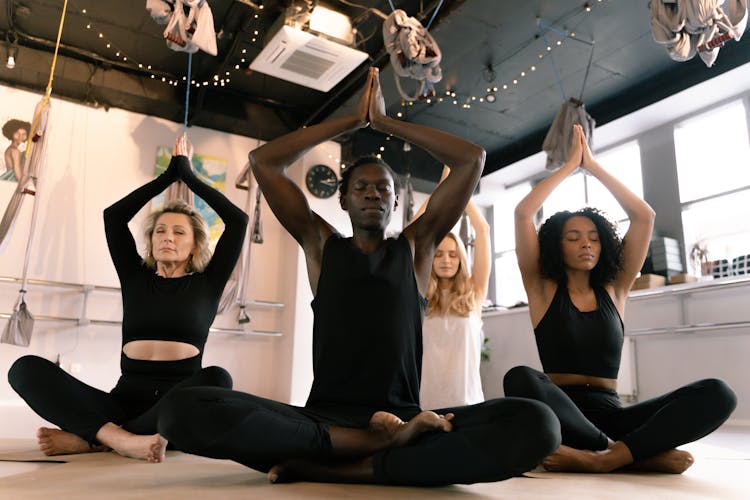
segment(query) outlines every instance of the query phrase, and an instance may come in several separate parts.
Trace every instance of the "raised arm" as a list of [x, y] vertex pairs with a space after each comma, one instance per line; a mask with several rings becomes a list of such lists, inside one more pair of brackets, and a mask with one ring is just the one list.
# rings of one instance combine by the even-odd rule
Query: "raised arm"
[[105, 233], [110, 254], [121, 282], [128, 271], [141, 265], [142, 257], [138, 254], [134, 239], [127, 224], [137, 213], [140, 209], [154, 197], [165, 190], [170, 184], [178, 179], [178, 169], [179, 157], [173, 156], [166, 171], [153, 180], [140, 187], [104, 210]]
[[582, 157], [582, 148], [581, 144], [583, 133], [580, 125], [574, 125], [574, 130], [570, 153], [568, 159], [565, 164], [534, 187], [517, 205], [514, 211], [516, 252], [518, 263], [529, 302], [532, 307], [535, 299], [543, 300], [544, 288], [544, 281], [541, 276], [539, 261], [540, 252], [536, 227], [534, 221], [535, 216], [551, 193], [572, 173], [581, 165]]
[[630, 221], [629, 229], [623, 239], [623, 270], [618, 273], [613, 284], [615, 294], [621, 306], [625, 300], [637, 275], [642, 267], [647, 253], [653, 229], [655, 214], [650, 205], [631, 191], [623, 184], [603, 168], [594, 158], [586, 141], [582, 139], [582, 167], [603, 184], [618, 202], [625, 211]]
[[480, 146], [450, 134], [431, 128], [388, 117], [385, 112], [385, 104], [376, 74], [372, 81], [373, 88], [369, 116], [372, 128], [376, 130], [396, 136], [422, 148], [443, 164], [450, 166], [450, 173], [432, 194], [422, 216], [404, 229], [404, 235], [418, 247], [426, 245], [434, 249], [455, 224], [466, 206], [479, 180], [484, 166], [485, 152]]
[[490, 227], [478, 206], [470, 199], [466, 209], [471, 224], [476, 232], [471, 278], [473, 282], [478, 307], [481, 308], [481, 304], [487, 294], [489, 280], [491, 268], [491, 254]]
[[305, 250], [306, 254], [311, 251], [315, 253], [322, 250], [322, 245], [334, 230], [316, 214], [311, 210], [303, 192], [287, 175], [286, 169], [311, 148], [344, 133], [366, 126], [372, 72], [371, 70], [358, 106], [353, 114], [331, 120], [312, 126], [299, 129], [269, 142], [249, 153], [249, 162], [258, 183], [272, 211], [285, 228]]
[[[471, 277], [478, 303], [481, 307], [481, 301], [486, 297], [491, 267], [491, 254], [490, 227], [477, 205], [470, 199], [465, 210], [472, 226], [476, 232], [476, 237], [474, 243], [474, 252]], [[429, 196], [415, 214], [412, 220], [412, 222], [418, 219], [424, 212], [430, 200]], [[449, 166], [444, 166], [440, 181], [441, 184], [449, 174], [450, 170]]]
[[209, 264], [206, 268], [205, 273], [215, 279], [217, 286], [223, 287], [231, 274], [242, 249], [242, 245], [245, 237], [248, 220], [248, 215], [229, 200], [220, 192], [200, 180], [193, 172], [189, 159], [192, 155], [192, 148], [183, 134], [177, 138], [175, 146], [176, 164], [179, 177], [193, 192], [202, 199], [219, 215], [225, 226], [224, 230], [216, 245], [213, 255]]

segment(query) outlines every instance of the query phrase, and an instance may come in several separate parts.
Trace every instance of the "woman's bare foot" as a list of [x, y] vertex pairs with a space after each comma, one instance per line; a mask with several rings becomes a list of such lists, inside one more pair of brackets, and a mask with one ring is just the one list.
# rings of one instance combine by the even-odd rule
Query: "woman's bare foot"
[[112, 447], [115, 452], [126, 457], [139, 459], [154, 463], [158, 463], [164, 461], [167, 441], [158, 434], [150, 435], [138, 435], [132, 434], [129, 438], [121, 440], [118, 445]]
[[301, 481], [350, 483], [371, 483], [375, 480], [371, 458], [366, 458], [361, 460], [349, 462], [344, 461], [316, 462], [305, 460], [290, 460], [272, 467], [268, 474], [269, 481], [274, 484]]
[[451, 413], [443, 416], [431, 411], [423, 411], [409, 421], [405, 422], [395, 415], [383, 411], [379, 411], [372, 415], [369, 425], [369, 430], [374, 433], [381, 434], [386, 441], [386, 447], [396, 447], [403, 446], [410, 443], [420, 435], [426, 432], [433, 431], [439, 431], [450, 432], [452, 429], [451, 419], [455, 416]]
[[695, 463], [693, 456], [687, 451], [672, 449], [649, 458], [635, 462], [631, 465], [632, 470], [677, 474], [681, 474]]
[[150, 435], [139, 435], [133, 434], [112, 423], [106, 423], [98, 432], [96, 437], [98, 441], [110, 447], [119, 454], [126, 457], [139, 459], [154, 463], [164, 462], [167, 440], [162, 437], [158, 434]]
[[632, 454], [624, 443], [616, 442], [606, 450], [601, 451], [579, 450], [563, 445], [543, 460], [544, 469], [555, 472], [576, 472], [607, 473], [633, 463]]
[[53, 429], [42, 427], [37, 430], [37, 437], [39, 448], [44, 454], [48, 456], [74, 454], [106, 451], [108, 447], [102, 446], [92, 446], [83, 439], [74, 434], [57, 429]]

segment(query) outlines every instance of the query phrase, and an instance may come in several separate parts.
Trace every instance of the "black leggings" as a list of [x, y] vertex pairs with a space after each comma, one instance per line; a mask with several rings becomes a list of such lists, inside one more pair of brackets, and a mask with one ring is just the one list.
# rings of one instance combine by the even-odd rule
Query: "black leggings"
[[587, 386], [557, 386], [543, 373], [525, 366], [512, 368], [505, 376], [503, 383], [506, 395], [536, 399], [545, 403], [551, 407], [560, 420], [563, 444], [577, 449], [602, 450], [608, 448], [608, 438], [623, 442], [629, 449], [635, 460], [645, 459], [683, 444], [697, 440], [718, 428], [729, 416], [736, 406], [736, 395], [722, 380], [706, 379], [695, 382], [659, 397], [623, 408], [615, 391]]
[[[497, 481], [519, 475], [531, 469], [560, 444], [559, 423], [549, 408], [535, 401], [512, 398], [504, 398], [466, 407], [438, 410], [455, 414], [453, 432], [428, 432], [412, 444], [379, 452], [373, 456], [374, 483], [425, 486]], [[158, 428], [161, 434], [183, 451], [219, 459], [230, 459], [265, 473], [273, 466], [290, 459], [327, 460], [335, 457], [331, 449], [329, 430], [331, 426], [358, 428], [367, 427], [371, 414], [354, 416], [338, 416], [333, 412], [317, 412], [308, 408], [296, 407], [240, 392], [223, 389], [202, 387], [175, 390], [163, 399]], [[415, 416], [416, 410], [398, 416], [405, 419]]]
[[73, 377], [52, 362], [38, 356], [28, 355], [17, 359], [9, 370], [8, 379], [10, 384], [38, 415], [65, 431], [76, 435], [94, 445], [97, 432], [104, 424], [111, 422], [134, 434], [147, 435], [156, 433], [158, 415], [161, 405], [161, 398], [172, 389], [180, 387], [199, 386], [215, 386], [231, 388], [233, 379], [223, 368], [213, 366], [201, 369], [198, 357], [175, 361], [143, 361], [122, 357], [122, 375], [110, 394], [90, 386]]

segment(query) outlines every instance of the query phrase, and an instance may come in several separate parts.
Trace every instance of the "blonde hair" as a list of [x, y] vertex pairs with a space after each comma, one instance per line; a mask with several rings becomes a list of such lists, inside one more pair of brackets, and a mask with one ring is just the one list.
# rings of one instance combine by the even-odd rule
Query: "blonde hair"
[[157, 268], [155, 259], [153, 258], [152, 235], [159, 217], [165, 213], [177, 213], [187, 215], [190, 221], [193, 232], [195, 250], [192, 254], [186, 266], [186, 272], [203, 272], [210, 261], [212, 256], [209, 246], [208, 231], [206, 223], [200, 214], [191, 206], [182, 200], [177, 200], [169, 201], [160, 210], [156, 210], [147, 216], [144, 226], [144, 234], [146, 242], [146, 255], [143, 261], [150, 268], [155, 270]]
[[459, 264], [457, 272], [452, 279], [452, 283], [448, 294], [442, 294], [438, 286], [438, 278], [434, 270], [434, 266], [431, 266], [430, 280], [426, 297], [428, 304], [426, 312], [426, 316], [437, 315], [445, 315], [450, 314], [464, 317], [468, 317], [476, 308], [477, 300], [475, 293], [474, 284], [469, 273], [467, 253], [462, 241], [453, 233], [448, 233], [447, 238], [452, 238], [456, 244], [459, 258]]

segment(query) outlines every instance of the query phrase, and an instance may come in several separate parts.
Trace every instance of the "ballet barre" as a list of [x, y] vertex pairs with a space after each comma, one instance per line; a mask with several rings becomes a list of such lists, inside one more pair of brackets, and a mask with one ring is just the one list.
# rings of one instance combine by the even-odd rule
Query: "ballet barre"
[[746, 328], [750, 327], [750, 321], [741, 321], [737, 322], [703, 323], [678, 325], [667, 327], [643, 328], [626, 331], [626, 335], [633, 336], [672, 333], [690, 333], [707, 330], [721, 330]]

